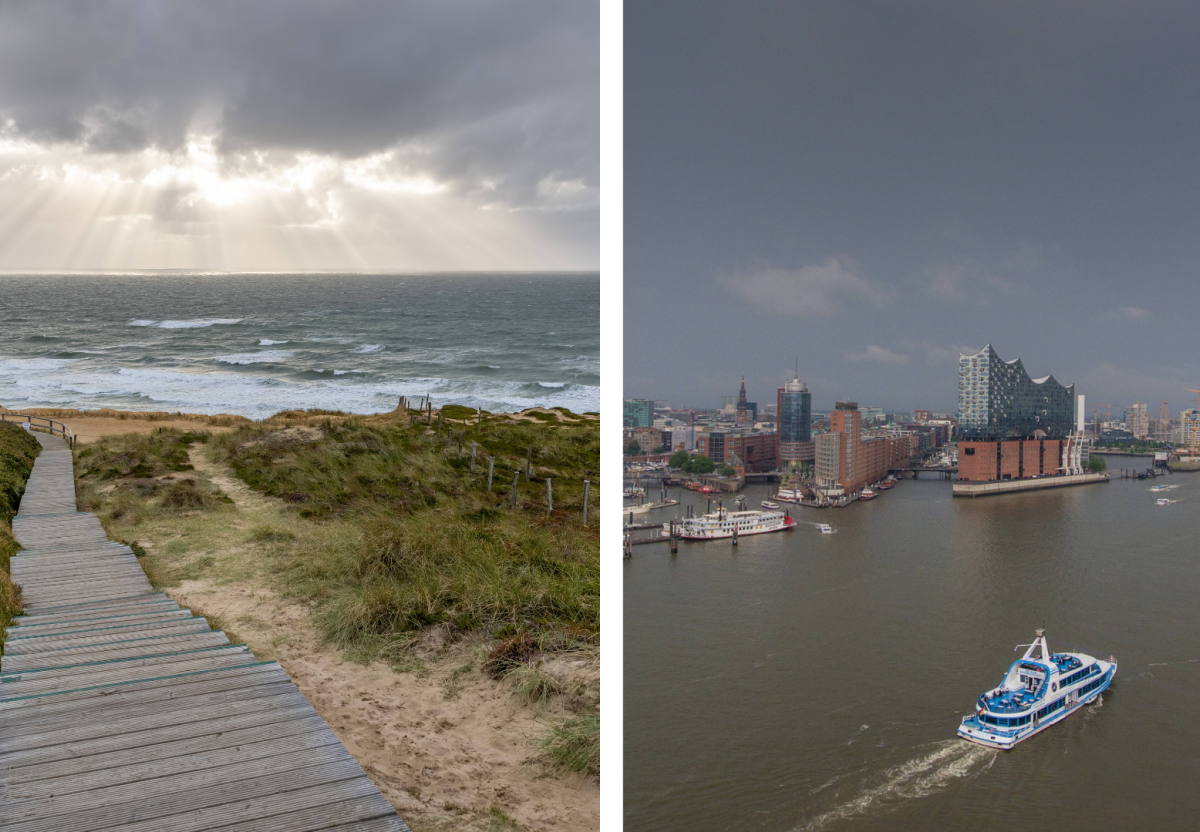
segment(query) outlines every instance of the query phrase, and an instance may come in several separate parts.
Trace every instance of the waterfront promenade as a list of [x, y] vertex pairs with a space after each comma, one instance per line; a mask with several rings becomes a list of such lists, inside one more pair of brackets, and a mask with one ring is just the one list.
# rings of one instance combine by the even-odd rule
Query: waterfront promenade
[[1105, 482], [1109, 482], [1109, 474], [1089, 472], [1084, 474], [1053, 476], [973, 483], [969, 482], [954, 482], [952, 489], [953, 497], [974, 497], [1016, 492], [1049, 489]]
[[407, 832], [408, 828], [277, 663], [258, 661], [245, 645], [231, 645], [226, 635], [151, 587], [131, 548], [108, 539], [95, 515], [76, 511], [71, 449], [60, 438], [36, 434], [42, 448], [12, 527], [24, 549], [10, 560], [12, 579], [22, 586], [26, 612], [7, 629], [0, 669], [0, 827], [21, 832], [82, 832], [101, 828], [144, 832], [250, 828], [276, 831], [359, 830], [363, 832]]

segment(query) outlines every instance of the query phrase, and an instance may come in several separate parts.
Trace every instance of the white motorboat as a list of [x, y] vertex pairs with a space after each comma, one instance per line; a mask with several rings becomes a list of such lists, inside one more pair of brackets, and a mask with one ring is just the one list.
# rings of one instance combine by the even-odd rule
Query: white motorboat
[[964, 739], [990, 747], [1006, 750], [1050, 726], [1061, 721], [1084, 705], [1097, 700], [1110, 685], [1117, 669], [1117, 662], [1112, 656], [1103, 661], [1082, 653], [1050, 653], [1043, 629], [1037, 629], [1033, 644], [1017, 646], [1029, 648], [1023, 657], [1012, 664], [1001, 685], [979, 697], [975, 714], [963, 718], [957, 733]]

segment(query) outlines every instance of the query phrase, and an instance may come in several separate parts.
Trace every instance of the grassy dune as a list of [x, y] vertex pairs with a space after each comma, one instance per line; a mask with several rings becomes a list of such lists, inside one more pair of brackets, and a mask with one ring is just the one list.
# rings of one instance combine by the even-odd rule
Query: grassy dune
[[9, 559], [19, 548], [11, 532], [11, 521], [17, 510], [35, 460], [41, 448], [36, 438], [15, 423], [0, 422], [0, 652], [3, 644], [3, 631], [14, 615], [19, 614], [22, 608], [19, 589], [12, 583], [9, 571]]
[[[561, 657], [595, 656], [599, 648], [598, 421], [565, 413], [541, 413], [521, 419], [446, 407], [431, 423], [406, 411], [367, 417], [325, 412], [291, 412], [214, 436], [174, 431], [106, 439], [77, 453], [77, 476], [85, 509], [97, 512], [113, 537], [134, 543], [163, 540], [143, 561], [155, 585], [169, 586], [190, 578], [234, 580], [254, 570], [265, 570], [277, 591], [310, 604], [323, 637], [356, 661], [382, 660], [401, 670], [414, 665], [414, 649], [428, 643], [484, 638], [489, 645], [476, 670], [511, 683], [515, 696], [529, 702], [556, 701], [571, 717], [553, 721], [543, 752], [566, 771], [598, 771], [599, 685], [565, 683], [538, 668]], [[201, 447], [212, 462], [233, 473], [256, 493], [273, 498], [246, 530], [221, 517], [234, 509], [222, 490], [192, 470], [188, 450]], [[592, 481], [588, 525], [582, 525], [584, 478]], [[548, 514], [546, 479], [553, 480], [553, 512]], [[488, 458], [493, 458], [493, 487], [487, 490]]]

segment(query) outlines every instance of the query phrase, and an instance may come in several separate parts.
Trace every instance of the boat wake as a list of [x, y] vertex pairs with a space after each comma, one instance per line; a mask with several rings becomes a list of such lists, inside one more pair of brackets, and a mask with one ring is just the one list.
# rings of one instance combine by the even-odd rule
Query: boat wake
[[816, 832], [837, 821], [873, 812], [895, 808], [902, 802], [927, 796], [943, 788], [955, 780], [975, 776], [989, 770], [1000, 751], [960, 740], [947, 740], [933, 744], [931, 751], [908, 761], [885, 770], [859, 789], [859, 793], [837, 806], [797, 826], [793, 832]]

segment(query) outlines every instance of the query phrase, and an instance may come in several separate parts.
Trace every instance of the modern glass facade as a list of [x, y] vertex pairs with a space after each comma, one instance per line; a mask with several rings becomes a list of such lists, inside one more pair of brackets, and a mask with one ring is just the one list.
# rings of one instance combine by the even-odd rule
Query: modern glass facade
[[777, 412], [779, 442], [811, 442], [811, 394], [803, 383], [796, 378], [786, 383], [777, 393]]
[[624, 400], [624, 413], [623, 426], [627, 428], [648, 427], [653, 426], [653, 404], [651, 400], [638, 399]]
[[995, 440], [1034, 437], [1039, 430], [1045, 438], [1064, 438], [1070, 435], [1074, 426], [1074, 385], [1062, 386], [1051, 376], [1032, 380], [1018, 359], [1002, 361], [990, 344], [974, 355], [960, 355], [959, 376], [959, 438], [969, 440]]

